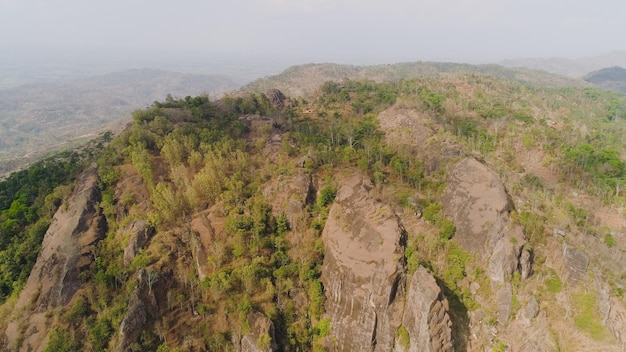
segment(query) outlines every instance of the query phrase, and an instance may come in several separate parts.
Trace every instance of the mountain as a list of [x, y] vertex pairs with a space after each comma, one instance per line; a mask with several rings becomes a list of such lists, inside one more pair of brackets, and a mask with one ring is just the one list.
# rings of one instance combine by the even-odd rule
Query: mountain
[[0, 176], [43, 157], [49, 152], [81, 143], [107, 130], [118, 130], [130, 121], [129, 116], [133, 110], [144, 107], [169, 94], [176, 97], [203, 94], [218, 94], [237, 88], [240, 84], [226, 77], [205, 75], [188, 74], [146, 69], [136, 69], [68, 80], [58, 80], [52, 83], [25, 85], [0, 91]]
[[495, 65], [474, 65], [451, 63], [427, 62], [415, 62], [390, 65], [358, 66], [331, 64], [310, 64], [291, 67], [280, 74], [273, 76], [259, 79], [244, 86], [243, 91], [264, 91], [274, 88], [278, 89], [291, 96], [306, 96], [312, 94], [324, 83], [328, 81], [334, 81], [339, 82], [345, 79], [366, 79], [378, 82], [393, 82], [405, 79], [436, 77], [443, 75], [489, 75], [505, 79], [542, 85], [569, 86], [585, 86], [583, 81], [568, 78], [525, 69], [513, 69]]
[[[212, 101], [205, 96], [166, 99], [132, 113], [133, 121], [115, 139], [103, 138], [75, 152], [67, 152], [24, 169], [0, 184], [0, 349], [11, 351], [310, 351], [620, 351], [626, 340], [624, 199], [626, 179], [626, 96], [583, 83], [525, 70], [447, 64], [433, 72], [399, 80], [366, 77], [328, 81], [298, 97], [274, 89], [240, 91]], [[291, 87], [319, 72], [335, 76], [372, 69], [329, 65], [309, 65], [288, 70], [288, 81], [284, 74], [255, 83], [281, 82]], [[379, 67], [384, 72], [402, 72], [425, 64]]]
[[626, 92], [626, 69], [621, 67], [615, 66], [608, 68], [604, 68], [600, 70], [589, 73], [584, 79], [589, 82], [601, 88], [606, 89], [623, 92]]
[[534, 70], [539, 70], [569, 77], [576, 78], [582, 77], [593, 71], [599, 70], [603, 68], [615, 66], [626, 66], [626, 52], [621, 51], [617, 51], [608, 54], [590, 57], [576, 59], [562, 58], [526, 58], [503, 60], [500, 64], [507, 67], [522, 67]]

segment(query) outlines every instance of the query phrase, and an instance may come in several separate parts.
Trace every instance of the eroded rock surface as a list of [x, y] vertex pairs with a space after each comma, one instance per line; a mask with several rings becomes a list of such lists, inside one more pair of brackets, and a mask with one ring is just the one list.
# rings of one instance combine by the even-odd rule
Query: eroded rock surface
[[334, 348], [343, 351], [373, 351], [378, 346], [393, 346], [395, 327], [401, 319], [402, 307], [397, 301], [398, 289], [403, 287], [404, 276], [403, 249], [404, 233], [397, 218], [390, 208], [371, 198], [368, 194], [371, 185], [360, 176], [354, 176], [343, 183], [338, 192], [335, 202], [331, 208], [322, 236], [325, 246], [325, 255], [321, 277], [327, 297], [326, 310], [332, 321], [332, 339], [335, 340]]
[[[14, 346], [18, 339], [23, 338], [20, 351], [42, 351], [45, 345], [49, 319], [45, 313], [68, 304], [82, 284], [80, 274], [88, 269], [94, 258], [92, 251], [95, 245], [105, 235], [105, 222], [97, 206], [99, 199], [97, 168], [94, 166], [79, 177], [74, 190], [67, 201], [67, 205], [60, 208], [54, 216], [50, 226], [45, 234], [37, 260], [17, 303], [17, 309], [31, 312], [21, 320], [10, 323], [6, 333], [9, 346]], [[19, 336], [17, 325], [29, 326], [23, 336]]]
[[420, 267], [412, 276], [407, 295], [406, 306], [403, 316], [402, 325], [406, 330], [410, 338], [408, 350], [398, 340], [394, 351], [426, 352], [443, 351], [453, 351], [452, 338], [452, 324], [448, 312], [449, 307], [448, 302], [434, 278], [425, 268]]
[[[525, 242], [521, 227], [510, 221], [509, 212], [515, 208], [506, 191], [504, 185], [495, 172], [473, 158], [465, 158], [456, 164], [451, 170], [447, 187], [442, 196], [442, 202], [445, 214], [453, 220], [457, 229], [454, 238], [462, 248], [476, 256], [488, 261], [488, 275], [493, 283], [500, 284], [508, 281], [513, 273], [520, 268], [520, 260]], [[523, 269], [526, 275], [530, 275], [532, 269], [530, 265], [531, 256], [529, 252], [524, 257]]]
[[578, 249], [564, 242], [563, 249], [563, 258], [566, 271], [566, 275], [565, 279], [568, 283], [572, 285], [576, 284], [581, 277], [585, 274], [589, 265], [589, 260], [585, 253]]
[[147, 223], [143, 220], [134, 220], [128, 225], [127, 230], [129, 234], [129, 239], [128, 244], [125, 248], [123, 257], [124, 261], [124, 265], [127, 266], [131, 264], [138, 251], [144, 247], [152, 234], [154, 229], [147, 225]]
[[368, 192], [373, 185], [359, 176], [354, 176], [343, 182], [331, 209], [322, 236], [325, 246], [325, 254], [321, 278], [325, 288], [327, 314], [331, 319], [331, 335], [327, 340], [329, 348], [339, 351], [379, 351], [404, 350], [396, 339], [398, 329], [403, 325], [410, 336], [410, 351], [451, 351], [450, 320], [447, 314], [448, 305], [434, 279], [423, 267], [414, 274], [407, 296], [405, 267], [403, 255], [405, 232], [397, 217], [389, 207], [371, 197]]
[[268, 352], [274, 350], [275, 332], [274, 326], [271, 320], [259, 312], [256, 312], [249, 315], [248, 319], [251, 331], [243, 336], [242, 337], [240, 342], [238, 351], [245, 352]]

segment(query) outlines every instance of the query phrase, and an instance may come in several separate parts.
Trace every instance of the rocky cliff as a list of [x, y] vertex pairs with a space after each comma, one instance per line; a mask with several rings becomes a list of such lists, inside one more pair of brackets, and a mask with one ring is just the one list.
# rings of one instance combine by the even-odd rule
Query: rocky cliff
[[514, 210], [514, 206], [502, 182], [496, 173], [473, 158], [465, 158], [452, 167], [448, 181], [448, 185], [442, 197], [442, 202], [446, 215], [452, 219], [456, 226], [456, 233], [454, 239], [463, 249], [484, 260], [488, 261], [488, 273], [491, 280], [494, 284], [502, 284], [508, 281], [516, 270], [523, 271], [526, 278], [531, 272], [530, 261], [532, 256], [528, 253], [523, 253], [525, 241], [521, 227], [510, 220], [510, 212]]
[[326, 311], [331, 320], [331, 335], [327, 340], [328, 346], [341, 351], [387, 351], [394, 350], [429, 351], [451, 351], [450, 319], [447, 315], [447, 303], [433, 277], [422, 267], [413, 275], [408, 291], [406, 286], [407, 276], [403, 253], [406, 239], [406, 234], [398, 218], [389, 207], [369, 195], [372, 185], [360, 176], [353, 176], [342, 183], [335, 202], [331, 208], [322, 236], [325, 247], [325, 255], [322, 270], [322, 280], [327, 298]]
[[46, 233], [35, 265], [19, 298], [16, 311], [21, 312], [21, 317], [9, 324], [6, 333], [8, 346], [18, 351], [41, 351], [46, 344], [50, 312], [69, 303], [82, 284], [81, 273], [88, 269], [94, 258], [93, 251], [95, 245], [104, 235], [105, 222], [97, 206], [99, 199], [97, 167], [93, 166], [75, 182], [75, 189], [67, 201], [67, 205], [60, 208], [55, 215]]

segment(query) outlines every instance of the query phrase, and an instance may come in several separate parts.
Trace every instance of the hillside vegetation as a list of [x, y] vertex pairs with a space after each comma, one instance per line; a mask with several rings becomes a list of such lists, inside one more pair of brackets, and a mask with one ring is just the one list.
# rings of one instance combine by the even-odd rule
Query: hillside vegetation
[[[331, 290], [322, 281], [326, 246], [322, 238], [331, 211], [346, 180], [362, 176], [372, 199], [371, 221], [381, 223], [390, 217], [402, 222], [401, 277], [429, 271], [448, 302], [454, 348], [459, 351], [550, 350], [618, 351], [622, 344], [625, 282], [624, 189], [626, 182], [626, 96], [533, 73], [496, 68], [435, 65], [433, 71], [401, 79], [427, 67], [421, 64], [349, 70], [366, 78], [374, 69], [396, 73], [376, 79], [343, 79], [346, 68], [316, 65], [294, 68], [278, 78], [259, 81], [252, 88], [280, 81], [293, 88], [303, 72], [315, 72], [290, 99], [277, 91], [238, 93], [213, 102], [206, 97], [169, 98], [133, 113], [133, 124], [97, 152], [100, 200], [97, 207], [106, 220], [106, 230], [95, 246], [91, 263], [80, 270], [81, 285], [68, 303], [46, 311], [46, 340], [33, 341], [27, 324], [37, 313], [38, 292], [19, 293], [24, 281], [23, 271], [4, 279], [0, 326], [7, 331], [2, 347], [19, 350], [71, 351], [276, 350], [286, 351], [333, 350], [340, 318], [328, 310]], [[445, 194], [456, 166], [470, 160], [489, 169], [502, 181], [512, 207], [507, 209], [507, 230], [520, 229], [524, 251], [532, 256], [533, 270], [523, 275], [517, 267], [501, 282], [493, 281], [484, 253], [468, 251], [456, 238], [461, 229], [446, 212]], [[45, 224], [30, 213], [50, 214], [66, 189], [53, 187], [69, 179], [61, 177], [38, 194], [2, 202], [2, 243], [20, 242], [24, 232], [4, 230], [14, 223], [41, 238]], [[396, 349], [407, 350], [418, 342], [402, 324], [395, 332]], [[36, 257], [6, 244], [2, 252], [31, 266]], [[330, 75], [339, 82], [313, 83]], [[571, 264], [577, 258], [588, 265]], [[136, 312], [144, 308], [143, 320]], [[139, 242], [139, 232], [148, 237]]]

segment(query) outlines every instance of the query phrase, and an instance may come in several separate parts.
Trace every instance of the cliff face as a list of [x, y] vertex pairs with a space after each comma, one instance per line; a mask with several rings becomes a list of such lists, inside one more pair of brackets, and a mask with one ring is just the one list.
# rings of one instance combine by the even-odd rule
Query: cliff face
[[[322, 270], [322, 280], [327, 298], [326, 311], [331, 320], [331, 335], [326, 341], [333, 349], [344, 351], [389, 351], [394, 349], [400, 351], [410, 347], [410, 351], [451, 351], [450, 325], [447, 313], [447, 304], [433, 278], [423, 267], [414, 274], [407, 296], [406, 284], [407, 278], [403, 254], [406, 234], [397, 217], [389, 207], [371, 197], [368, 192], [373, 186], [359, 176], [354, 176], [343, 182], [331, 209], [322, 236], [325, 246], [325, 255]], [[408, 333], [410, 344], [398, 341], [399, 331]]]
[[442, 201], [445, 213], [454, 221], [457, 230], [454, 239], [464, 249], [475, 256], [488, 261], [488, 274], [493, 284], [502, 284], [508, 281], [514, 272], [519, 269], [527, 278], [531, 272], [530, 261], [531, 257], [530, 253], [522, 253], [525, 240], [520, 226], [512, 222], [509, 213], [515, 208], [497, 174], [473, 158], [465, 158], [456, 164], [451, 170], [447, 187], [442, 197]]
[[[99, 193], [97, 185], [97, 168], [94, 166], [80, 177], [75, 184], [75, 189], [65, 205], [59, 208], [46, 232], [38, 258], [17, 303], [17, 309], [26, 313], [18, 320], [14, 320], [8, 327], [6, 333], [9, 348], [15, 346], [18, 340], [23, 340], [19, 351], [39, 351], [44, 348], [48, 327], [48, 318], [46, 313], [69, 303], [81, 285], [81, 273], [88, 269], [94, 258], [92, 251], [95, 245], [103, 237], [105, 223], [96, 205], [99, 200]], [[26, 330], [20, 331], [19, 326], [26, 326]]]

